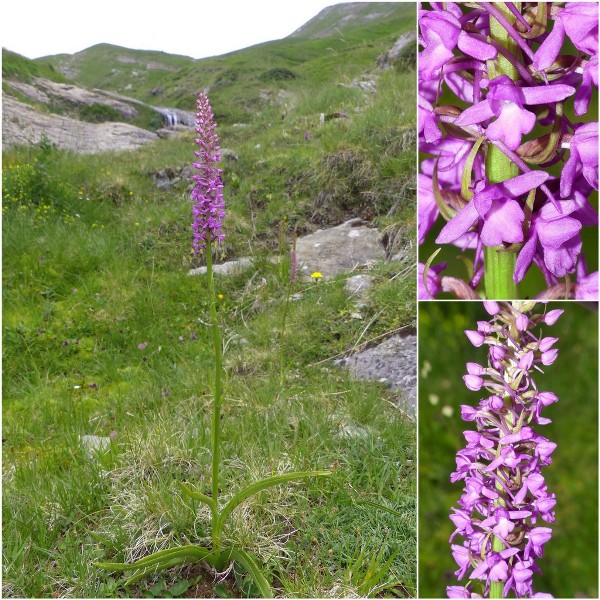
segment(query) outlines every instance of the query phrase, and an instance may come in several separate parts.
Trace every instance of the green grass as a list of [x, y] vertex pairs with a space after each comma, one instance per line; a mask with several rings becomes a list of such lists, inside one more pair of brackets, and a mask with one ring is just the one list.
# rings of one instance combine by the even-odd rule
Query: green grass
[[[176, 481], [189, 481], [199, 490], [209, 485], [210, 360], [202, 277], [190, 279], [182, 269], [145, 267], [133, 231], [117, 223], [101, 228], [55, 218], [36, 223], [17, 211], [5, 215], [4, 327], [4, 463], [5, 591], [19, 595], [112, 596], [117, 590], [115, 581], [90, 567], [92, 560], [124, 560], [189, 540], [202, 543], [208, 532], [201, 512], [177, 492]], [[347, 572], [360, 547], [367, 562], [385, 545], [380, 562], [398, 553], [381, 579], [392, 591], [414, 593], [414, 427], [381, 398], [387, 394], [376, 385], [359, 383], [329, 366], [309, 366], [313, 362], [348, 348], [359, 333], [340, 282], [302, 285], [304, 298], [291, 307], [284, 339], [286, 382], [279, 383], [279, 325], [282, 317], [284, 286], [278, 266], [264, 265], [234, 279], [216, 281], [224, 302], [219, 308], [228, 348], [225, 356], [228, 375], [223, 421], [225, 494], [272, 472], [332, 467], [336, 474], [328, 481], [285, 486], [248, 503], [225, 533], [230, 540], [259, 554], [286, 596], [344, 595], [349, 589], [368, 587], [369, 573]], [[108, 435], [117, 432], [110, 452], [99, 464], [85, 455], [77, 439], [84, 434]], [[402, 520], [362, 503], [362, 499], [375, 500], [401, 512]], [[346, 438], [342, 433], [348, 423], [362, 432], [359, 438]], [[162, 576], [170, 585], [182, 576], [176, 572]]]
[[[225, 540], [257, 554], [279, 595], [293, 597], [365, 595], [415, 596], [415, 427], [394, 407], [395, 395], [377, 383], [359, 383], [327, 361], [360, 341], [415, 322], [414, 263], [414, 119], [414, 73], [386, 72], [372, 98], [337, 88], [337, 75], [318, 80], [284, 80], [295, 89], [283, 120], [277, 103], [267, 103], [241, 128], [226, 120], [218, 129], [223, 147], [232, 149], [240, 159], [223, 163], [227, 211], [227, 237], [219, 259], [251, 255], [257, 258], [249, 271], [216, 282], [225, 345], [226, 388], [223, 415], [223, 498], [265, 475], [293, 470], [334, 469], [334, 476], [280, 487], [252, 498], [226, 526]], [[210, 483], [211, 358], [205, 278], [187, 276], [188, 269], [201, 263], [190, 251], [188, 180], [165, 192], [155, 187], [153, 173], [169, 168], [177, 171], [193, 159], [192, 133], [179, 139], [161, 140], [132, 153], [79, 156], [45, 144], [3, 153], [3, 344], [4, 594], [22, 596], [116, 597], [252, 594], [250, 579], [237, 572], [219, 584], [205, 568], [195, 565], [152, 576], [126, 592], [122, 578], [91, 567], [92, 562], [132, 560], [160, 548], [205, 542], [210, 533], [204, 509], [180, 494], [177, 481], [186, 481], [202, 492]], [[272, 264], [267, 257], [286, 253], [294, 236], [360, 214], [373, 220], [387, 236], [390, 252], [403, 252], [403, 262], [374, 267], [375, 286], [359, 321], [342, 281], [295, 284], [302, 298], [289, 304], [285, 332], [281, 332], [287, 294], [287, 263]], [[87, 433], [105, 436], [114, 435], [109, 452], [91, 459], [83, 450], [79, 438]], [[318, 125], [318, 110], [348, 110], [349, 117]], [[230, 88], [212, 106], [224, 113]], [[311, 89], [320, 100], [311, 106]]]
[[[552, 525], [553, 538], [544, 549], [544, 556], [539, 562], [543, 575], [534, 576], [534, 590], [563, 598], [598, 597], [598, 450], [597, 427], [598, 421], [597, 370], [598, 362], [598, 307], [572, 303], [552, 303], [552, 308], [564, 308], [565, 312], [556, 324], [545, 332], [560, 338], [558, 360], [535, 379], [541, 389], [555, 392], [561, 401], [548, 408], [546, 416], [554, 420], [540, 433], [558, 444], [552, 463], [544, 471], [549, 491], [557, 493], [556, 522]], [[457, 568], [452, 558], [448, 539], [454, 529], [448, 515], [460, 496], [461, 484], [450, 484], [450, 474], [455, 468], [455, 454], [465, 444], [462, 431], [469, 428], [460, 420], [460, 404], [475, 404], [479, 397], [465, 388], [462, 379], [467, 361], [485, 362], [485, 349], [472, 347], [462, 332], [475, 326], [476, 321], [489, 319], [480, 303], [421, 303], [419, 313], [420, 386], [419, 391], [419, 595], [425, 597], [443, 597], [447, 585], [457, 585], [454, 572]]]

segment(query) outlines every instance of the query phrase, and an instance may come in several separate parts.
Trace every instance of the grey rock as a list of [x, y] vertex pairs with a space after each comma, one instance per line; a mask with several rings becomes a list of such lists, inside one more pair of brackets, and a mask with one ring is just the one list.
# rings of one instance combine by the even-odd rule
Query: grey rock
[[23, 82], [6, 80], [5, 83], [11, 88], [19, 92], [25, 96], [37, 102], [46, 103], [50, 103], [50, 98], [46, 93], [34, 86]]
[[359, 274], [350, 277], [345, 281], [344, 286], [351, 296], [354, 296], [355, 304], [358, 308], [365, 306], [365, 299], [373, 284], [373, 277], [365, 274]]
[[221, 148], [220, 152], [222, 160], [236, 161], [239, 160], [239, 156], [233, 150], [226, 148]]
[[415, 335], [406, 336], [392, 336], [379, 345], [341, 360], [336, 364], [348, 368], [353, 375], [359, 379], [377, 381], [387, 384], [391, 389], [401, 391], [401, 396], [398, 402], [399, 406], [409, 417], [414, 418], [416, 414], [417, 398], [416, 394], [417, 374], [417, 339]]
[[359, 89], [365, 92], [370, 93], [375, 93], [377, 88], [377, 82], [376, 78], [372, 75], [367, 73], [361, 77], [355, 79], [351, 81], [350, 87]]
[[308, 279], [313, 272], [321, 272], [325, 278], [332, 278], [339, 274], [351, 272], [360, 267], [371, 267], [377, 260], [385, 258], [385, 252], [381, 240], [381, 236], [377, 230], [366, 227], [361, 219], [352, 219], [336, 227], [320, 230], [298, 239], [296, 243], [296, 250], [300, 274]]
[[[187, 131], [194, 126], [195, 113], [178, 109], [152, 106], [126, 96], [98, 89], [90, 90], [70, 84], [59, 83], [35, 76], [30, 83], [6, 80], [8, 93], [3, 94], [2, 142], [6, 146], [38, 144], [44, 134], [57, 147], [84, 153], [94, 153], [113, 150], [117, 151], [133, 149], [162, 137], [177, 135], [183, 130]], [[11, 89], [36, 102], [76, 107], [98, 105], [107, 106], [118, 112], [125, 121], [135, 118], [138, 114], [138, 107], [150, 108], [160, 114], [168, 130], [161, 130], [160, 135], [125, 123], [106, 122], [97, 124], [84, 122], [74, 118], [36, 110], [28, 104], [19, 101], [9, 94]]]
[[111, 437], [107, 437], [92, 435], [84, 435], [80, 437], [81, 445], [87, 455], [91, 457], [98, 452], [105, 452], [109, 450], [111, 441]]
[[[223, 275], [230, 275], [239, 273], [252, 266], [253, 261], [253, 257], [243, 257], [236, 260], [228, 261], [218, 264], [213, 264], [213, 270], [214, 274]], [[192, 276], [195, 275], [204, 274], [208, 271], [206, 266], [202, 266], [191, 270], [187, 274]], [[280, 260], [278, 257], [270, 257], [269, 260], [274, 263]]]
[[107, 106], [119, 112], [123, 118], [128, 119], [136, 118], [138, 111], [131, 104], [123, 100], [108, 96], [97, 90], [92, 91], [70, 84], [60, 83], [38, 77], [34, 77], [33, 82], [36, 88], [44, 93], [50, 98], [54, 98], [67, 103], [77, 106], [90, 106], [96, 104]]
[[89, 123], [58, 115], [43, 114], [5, 94], [3, 98], [3, 114], [2, 141], [4, 146], [39, 144], [44, 134], [50, 142], [58, 147], [86, 154], [91, 154], [107, 151], [132, 150], [158, 139], [154, 133], [125, 123]]
[[414, 31], [410, 31], [400, 36], [391, 49], [378, 57], [376, 63], [379, 68], [383, 70], [388, 70], [392, 68], [394, 64], [398, 59], [402, 50], [408, 45], [414, 42], [416, 38], [416, 35]]
[[[214, 274], [229, 275], [240, 272], [251, 266], [252, 262], [252, 257], [242, 257], [242, 258], [235, 260], [213, 265], [213, 270]], [[190, 270], [187, 275], [195, 275], [204, 274], [208, 271], [206, 266], [203, 266]]]

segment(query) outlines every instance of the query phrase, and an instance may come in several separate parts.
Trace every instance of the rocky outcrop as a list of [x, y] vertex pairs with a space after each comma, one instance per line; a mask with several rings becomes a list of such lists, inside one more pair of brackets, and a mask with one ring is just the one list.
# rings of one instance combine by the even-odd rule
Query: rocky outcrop
[[79, 121], [71, 118], [37, 111], [30, 106], [4, 94], [2, 107], [3, 117], [2, 137], [3, 147], [38, 144], [44, 136], [57, 147], [88, 154], [110, 151], [132, 150], [159, 139], [155, 133], [128, 124], [112, 122], [96, 124]]
[[96, 91], [92, 91], [70, 84], [60, 83], [34, 76], [32, 85], [26, 84], [16, 81], [4, 81], [7, 85], [35, 101], [46, 103], [57, 101], [75, 106], [86, 106], [99, 105], [106, 106], [117, 111], [126, 121], [135, 118], [139, 112], [131, 104], [105, 95]]
[[23, 144], [36, 144], [45, 136], [58, 147], [84, 153], [94, 153], [112, 150], [131, 150], [162, 137], [180, 133], [182, 128], [194, 127], [195, 113], [164, 107], [155, 107], [125, 96], [97, 89], [90, 90], [70, 84], [60, 83], [36, 77], [29, 83], [9, 80], [3, 81], [9, 89], [39, 104], [64, 106], [66, 109], [101, 105], [118, 112], [124, 122], [133, 119], [138, 115], [138, 107], [148, 108], [160, 114], [167, 129], [155, 133], [122, 122], [108, 122], [94, 124], [66, 116], [36, 110], [30, 105], [16, 99], [8, 93], [4, 93], [2, 107], [3, 117], [2, 140], [5, 147]]
[[367, 267], [373, 264], [376, 260], [385, 259], [385, 251], [381, 242], [381, 236], [377, 229], [371, 229], [360, 219], [352, 219], [336, 227], [320, 230], [298, 239], [296, 245], [296, 249], [300, 274], [307, 278], [314, 272], [319, 272], [326, 278], [334, 277], [339, 274], [351, 272], [360, 267]]
[[392, 68], [400, 56], [403, 49], [410, 44], [414, 44], [416, 40], [416, 34], [413, 30], [400, 36], [391, 49], [378, 57], [376, 63], [379, 68], [383, 70], [388, 70]]
[[394, 335], [378, 345], [337, 361], [338, 365], [349, 369], [352, 374], [359, 379], [377, 381], [385, 384], [393, 390], [402, 392], [397, 405], [410, 417], [415, 418], [417, 408], [417, 396], [416, 392], [417, 378], [417, 339], [415, 334], [406, 336]]

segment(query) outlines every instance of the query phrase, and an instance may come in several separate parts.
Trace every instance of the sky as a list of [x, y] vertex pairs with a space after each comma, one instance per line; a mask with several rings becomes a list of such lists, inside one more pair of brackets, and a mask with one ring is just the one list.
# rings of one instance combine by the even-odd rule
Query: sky
[[99, 43], [108, 43], [132, 49], [155, 50], [198, 58], [219, 55], [263, 42], [286, 37], [327, 6], [341, 3], [337, 0], [166, 0], [162, 2], [133, 0], [105, 0], [90, 2], [79, 0], [8, 0], [0, 10], [0, 40], [3, 47], [32, 59], [44, 56], [65, 53], [72, 54]]

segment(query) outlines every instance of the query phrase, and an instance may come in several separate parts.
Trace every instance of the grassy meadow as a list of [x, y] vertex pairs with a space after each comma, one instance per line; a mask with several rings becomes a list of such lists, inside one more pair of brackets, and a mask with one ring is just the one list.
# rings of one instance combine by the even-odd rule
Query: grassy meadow
[[[227, 237], [216, 260], [254, 256], [253, 266], [239, 275], [216, 278], [226, 374], [222, 427], [222, 499], [264, 476], [291, 471], [331, 469], [334, 475], [276, 487], [251, 498], [234, 515], [224, 533], [226, 540], [255, 554], [279, 597], [415, 596], [416, 588], [415, 426], [397, 409], [397, 397], [381, 384], [355, 381], [329, 360], [363, 341], [415, 322], [414, 246], [415, 74], [408, 67], [380, 73], [376, 94], [366, 94], [348, 85], [358, 68], [339, 48], [326, 63], [299, 65], [297, 81], [270, 83], [290, 100], [285, 112], [277, 101], [228, 107], [227, 95], [244, 98], [246, 82], [211, 96], [222, 147], [233, 150], [238, 160], [223, 160]], [[81, 156], [47, 145], [3, 151], [3, 595], [7, 597], [235, 597], [256, 595], [252, 581], [237, 569], [218, 575], [197, 564], [156, 573], [125, 589], [123, 575], [93, 568], [93, 561], [132, 561], [158, 549], [209, 542], [208, 515], [204, 506], [181, 495], [177, 482], [186, 482], [198, 490], [210, 490], [211, 345], [205, 276], [189, 277], [188, 270], [204, 262], [191, 253], [189, 179], [163, 191], [155, 185], [155, 173], [191, 164], [195, 147], [192, 132], [175, 139], [162, 139], [135, 152]], [[342, 280], [289, 283], [287, 255], [294, 236], [355, 216], [367, 218], [387, 236], [390, 253], [402, 251], [404, 260], [374, 267], [375, 285], [359, 320]], [[371, 65], [381, 46], [350, 40], [346, 47]], [[90, 454], [79, 439], [86, 434], [112, 438], [107, 451]], [[345, 111], [349, 116], [319, 124], [319, 112]], [[392, 22], [381, 40], [399, 36]], [[286, 307], [286, 297], [301, 294]]]

